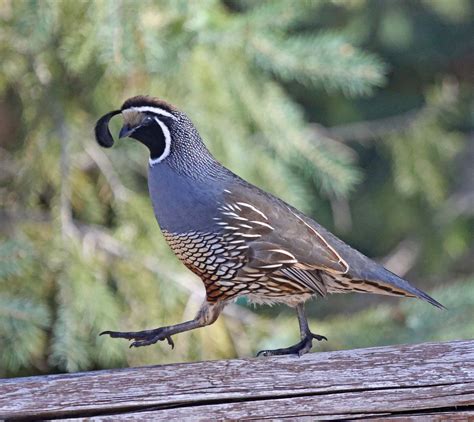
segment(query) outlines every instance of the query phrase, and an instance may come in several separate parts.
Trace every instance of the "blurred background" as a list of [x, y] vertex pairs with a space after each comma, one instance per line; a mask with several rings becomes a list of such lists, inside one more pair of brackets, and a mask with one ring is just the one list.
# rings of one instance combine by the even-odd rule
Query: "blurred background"
[[[173, 352], [166, 343], [130, 351], [126, 342], [97, 336], [103, 330], [138, 330], [177, 323], [193, 317], [205, 295], [202, 283], [179, 263], [167, 248], [155, 221], [146, 189], [147, 151], [135, 142], [120, 141], [112, 150], [100, 149], [92, 137], [96, 119], [136, 94], [149, 94], [166, 99], [190, 115], [214, 155], [231, 170], [304, 211], [347, 242], [430, 293], [449, 309], [443, 312], [420, 301], [359, 294], [337, 295], [312, 301], [308, 308], [312, 330], [329, 338], [313, 350], [329, 350], [434, 340], [441, 341], [474, 337], [474, 3], [468, 0], [384, 1], [247, 1], [243, 0], [157, 1], [100, 0], [95, 2], [0, 0], [0, 376], [17, 376], [135, 365], [253, 356], [259, 349], [287, 346], [299, 340], [295, 311], [281, 306], [254, 308], [242, 300], [227, 307], [224, 315], [213, 326], [176, 336]], [[116, 133], [121, 122], [115, 121], [111, 130]]]

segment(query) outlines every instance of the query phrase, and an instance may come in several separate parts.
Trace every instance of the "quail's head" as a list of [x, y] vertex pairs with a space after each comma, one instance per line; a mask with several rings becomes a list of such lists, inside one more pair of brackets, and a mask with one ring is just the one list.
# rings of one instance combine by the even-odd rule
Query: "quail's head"
[[150, 162], [154, 164], [162, 161], [169, 156], [171, 151], [185, 147], [190, 147], [192, 143], [201, 143], [199, 135], [187, 116], [165, 101], [156, 98], [145, 96], [136, 96], [125, 101], [120, 110], [111, 111], [100, 118], [96, 124], [95, 131], [97, 142], [102, 146], [108, 148], [115, 143], [108, 127], [110, 119], [120, 113], [123, 118], [123, 125], [119, 134], [119, 138], [130, 137], [145, 145], [150, 150]]

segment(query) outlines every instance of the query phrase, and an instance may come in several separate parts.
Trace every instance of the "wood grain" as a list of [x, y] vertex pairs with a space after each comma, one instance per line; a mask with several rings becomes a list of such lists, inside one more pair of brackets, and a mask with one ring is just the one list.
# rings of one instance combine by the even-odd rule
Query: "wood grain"
[[474, 415], [474, 340], [445, 343], [429, 343], [310, 354], [300, 357], [274, 357], [253, 359], [203, 362], [37, 377], [0, 380], [0, 419], [49, 418], [73, 418], [92, 417], [96, 420], [181, 420], [295, 418], [309, 419], [374, 418], [405, 420], [421, 420], [425, 418], [441, 420], [466, 420]]

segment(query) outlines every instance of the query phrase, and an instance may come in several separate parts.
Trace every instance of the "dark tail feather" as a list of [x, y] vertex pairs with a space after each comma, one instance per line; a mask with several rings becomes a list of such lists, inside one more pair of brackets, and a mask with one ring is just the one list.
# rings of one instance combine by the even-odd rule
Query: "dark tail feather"
[[[378, 284], [382, 290], [386, 290], [386, 294], [403, 295], [419, 298], [427, 302], [440, 309], [446, 309], [443, 305], [421, 290], [413, 286], [403, 279], [381, 266], [381, 270], [377, 271], [376, 276], [370, 280], [364, 281], [374, 287]], [[393, 293], [389, 293], [391, 289]]]

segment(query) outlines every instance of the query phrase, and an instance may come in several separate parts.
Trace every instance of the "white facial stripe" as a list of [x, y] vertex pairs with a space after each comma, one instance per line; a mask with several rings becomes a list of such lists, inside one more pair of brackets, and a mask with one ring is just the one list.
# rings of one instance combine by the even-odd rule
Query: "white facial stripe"
[[171, 140], [171, 136], [169, 130], [166, 125], [162, 122], [156, 117], [155, 116], [155, 121], [159, 124], [163, 133], [165, 140], [165, 149], [163, 153], [160, 157], [154, 159], [150, 158], [149, 161], [150, 166], [152, 166], [158, 163], [159, 163], [169, 155], [170, 151]]
[[161, 115], [177, 120], [177, 119], [174, 115], [167, 111], [163, 109], [157, 107], [147, 106], [142, 106], [138, 107], [132, 107], [123, 111], [126, 112], [127, 110], [131, 110], [139, 112], [149, 112]]

